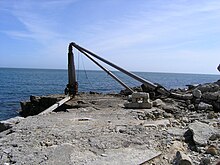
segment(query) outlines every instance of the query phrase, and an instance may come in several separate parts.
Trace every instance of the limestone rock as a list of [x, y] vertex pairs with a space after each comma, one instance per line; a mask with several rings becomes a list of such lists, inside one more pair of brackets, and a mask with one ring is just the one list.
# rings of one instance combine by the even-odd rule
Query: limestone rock
[[191, 100], [193, 97], [193, 95], [189, 93], [187, 94], [171, 93], [171, 97], [176, 98], [174, 99], [187, 100]]
[[218, 92], [207, 92], [202, 95], [202, 97], [204, 100], [208, 100], [217, 101], [217, 100], [220, 95], [220, 91], [216, 91]]
[[211, 161], [210, 158], [205, 158], [205, 157], [201, 159], [200, 164], [201, 165], [210, 165]]
[[170, 121], [167, 119], [160, 119], [162, 120], [148, 121], [143, 124], [144, 127], [169, 127], [170, 125]]
[[200, 102], [198, 106], [198, 110], [213, 110], [213, 106], [209, 104], [202, 102]]
[[217, 112], [216, 114], [214, 111], [210, 111], [207, 116], [207, 119], [211, 119], [218, 118]]
[[192, 93], [193, 93], [193, 96], [197, 98], [201, 98], [202, 94], [202, 92], [198, 89], [194, 89]]
[[220, 139], [220, 133], [215, 133], [217, 134], [213, 134], [209, 139], [209, 140], [214, 141], [218, 139]]
[[211, 145], [207, 148], [206, 153], [213, 155], [217, 155], [218, 154], [218, 150], [216, 146], [212, 145]]
[[209, 92], [214, 92], [218, 91], [220, 87], [218, 87], [220, 86], [214, 83], [205, 83], [207, 84], [200, 85], [196, 88], [199, 89], [202, 93]]
[[157, 99], [153, 101], [153, 105], [154, 107], [158, 107], [164, 105], [164, 103], [161, 99]]
[[18, 117], [11, 118], [7, 120], [1, 121], [0, 122], [0, 132], [4, 131], [11, 128], [16, 124], [20, 122], [23, 118], [23, 117], [16, 116]]
[[169, 113], [173, 113], [171, 114], [182, 111], [180, 109], [180, 108], [174, 105], [170, 104], [164, 104], [162, 107], [163, 110], [165, 110], [165, 112]]
[[185, 129], [175, 128], [176, 127], [171, 127], [172, 128], [168, 128], [167, 132], [171, 135], [174, 136], [178, 136], [182, 137], [186, 131]]
[[185, 153], [186, 151], [186, 147], [183, 146], [185, 146], [184, 143], [183, 143], [179, 141], [173, 141], [173, 143], [170, 148], [168, 155], [168, 158], [171, 159], [169, 160], [173, 162], [173, 164], [178, 165], [184, 165], [185, 162], [186, 164], [187, 165], [188, 165], [187, 163], [192, 161], [190, 159]]
[[192, 165], [192, 162], [189, 156], [184, 153], [180, 151], [178, 151], [177, 150], [176, 155], [174, 162], [175, 165]]
[[207, 142], [211, 136], [217, 132], [214, 128], [215, 127], [212, 127], [207, 124], [197, 121], [196, 121], [193, 123], [189, 124], [189, 131], [191, 131], [193, 136], [193, 139], [196, 144], [200, 146], [204, 146], [207, 145]]
[[189, 106], [188, 104], [188, 109], [190, 110], [194, 110], [195, 108], [194, 104], [190, 104]]

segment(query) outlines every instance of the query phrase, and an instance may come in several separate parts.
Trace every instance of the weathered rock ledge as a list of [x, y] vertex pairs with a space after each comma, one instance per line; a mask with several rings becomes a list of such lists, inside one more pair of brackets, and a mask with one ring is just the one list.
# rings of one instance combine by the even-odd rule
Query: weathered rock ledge
[[149, 92], [154, 107], [150, 109], [125, 109], [123, 105], [126, 101], [127, 91], [121, 91], [121, 95], [115, 95], [91, 93], [81, 93], [71, 100], [62, 105], [56, 112], [42, 115], [36, 115], [56, 102], [64, 98], [64, 95], [48, 96], [31, 96], [30, 101], [21, 103], [22, 110], [20, 114], [26, 118], [13, 119], [6, 121], [2, 121], [0, 125], [1, 130], [0, 137], [0, 164], [88, 164], [154, 164], [158, 165], [175, 164], [198, 164], [202, 165], [215, 164], [220, 160], [220, 93], [220, 81], [217, 82], [194, 86], [189, 86], [188, 89], [176, 89], [170, 91], [177, 93], [166, 97], [160, 95], [154, 91], [139, 87], [135, 90]]

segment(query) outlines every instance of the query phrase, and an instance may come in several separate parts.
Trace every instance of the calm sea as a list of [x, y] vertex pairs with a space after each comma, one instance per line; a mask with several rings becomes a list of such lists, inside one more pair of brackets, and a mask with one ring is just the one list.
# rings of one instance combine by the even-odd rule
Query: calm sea
[[[52, 94], [63, 93], [67, 83], [67, 70], [43, 69], [20, 69], [4, 68], [0, 68], [0, 120], [2, 120], [17, 116], [18, 115], [17, 111], [20, 107], [19, 101], [28, 100], [30, 95], [47, 95]], [[186, 74], [167, 73], [163, 73], [135, 72], [140, 76], [152, 82], [158, 83], [169, 89], [172, 88], [184, 87], [188, 84], [196, 84], [217, 81], [220, 77], [219, 75]], [[124, 88], [120, 85], [104, 72], [102, 71], [77, 71], [77, 77], [79, 85], [79, 91], [83, 92], [87, 92], [92, 91], [105, 93], [110, 92], [118, 92]], [[119, 72], [113, 72], [129, 86], [135, 86], [140, 85], [140, 83]]]

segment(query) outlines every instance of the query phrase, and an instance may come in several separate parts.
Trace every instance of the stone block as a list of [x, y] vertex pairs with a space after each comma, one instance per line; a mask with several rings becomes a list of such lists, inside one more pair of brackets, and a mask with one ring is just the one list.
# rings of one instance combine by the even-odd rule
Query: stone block
[[138, 102], [139, 100], [143, 102], [149, 102], [149, 94], [144, 92], [135, 92], [133, 93], [132, 94], [132, 102]]
[[133, 102], [128, 102], [130, 103], [126, 103], [124, 104], [125, 108], [132, 109], [148, 109], [152, 108], [152, 102], [147, 102], [149, 103], [145, 102], [141, 103]]

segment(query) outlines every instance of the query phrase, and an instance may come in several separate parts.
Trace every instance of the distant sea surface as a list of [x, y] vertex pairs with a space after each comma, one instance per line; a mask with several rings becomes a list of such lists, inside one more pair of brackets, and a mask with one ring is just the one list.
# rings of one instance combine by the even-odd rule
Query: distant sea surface
[[[67, 70], [45, 69], [24, 69], [4, 68], [0, 68], [0, 120], [4, 120], [18, 115], [17, 111], [20, 109], [20, 101], [24, 101], [29, 99], [30, 95], [45, 95], [63, 93], [67, 83], [68, 83]], [[220, 77], [220, 75], [191, 74], [164, 73], [137, 72], [134, 73], [154, 83], [158, 83], [167, 88], [183, 88], [189, 84], [198, 84], [217, 81]], [[124, 88], [103, 71], [81, 71], [77, 71], [77, 79], [79, 86], [79, 92], [87, 92], [92, 91], [106, 93], [111, 92], [118, 92]], [[128, 85], [133, 87], [134, 86], [140, 85], [142, 84], [119, 72], [114, 72], [118, 77]]]

